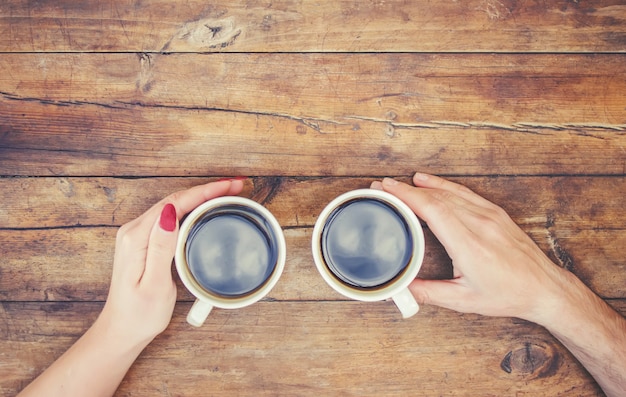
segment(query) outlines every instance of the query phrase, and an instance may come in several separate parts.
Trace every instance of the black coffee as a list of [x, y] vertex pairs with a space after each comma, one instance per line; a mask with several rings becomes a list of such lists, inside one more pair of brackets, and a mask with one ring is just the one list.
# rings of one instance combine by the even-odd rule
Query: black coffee
[[186, 247], [186, 259], [192, 275], [203, 288], [212, 294], [228, 297], [244, 296], [257, 290], [271, 275], [276, 265], [278, 251], [275, 238], [269, 224], [255, 211], [244, 206], [232, 205], [217, 208], [209, 212], [196, 222], [189, 232]]
[[381, 286], [392, 280], [402, 272], [410, 262], [412, 255], [412, 240], [408, 225], [401, 215], [392, 207], [378, 199], [355, 199], [344, 204], [333, 211], [329, 217], [323, 230], [321, 238], [322, 255], [329, 269], [338, 279], [351, 286], [365, 288]]

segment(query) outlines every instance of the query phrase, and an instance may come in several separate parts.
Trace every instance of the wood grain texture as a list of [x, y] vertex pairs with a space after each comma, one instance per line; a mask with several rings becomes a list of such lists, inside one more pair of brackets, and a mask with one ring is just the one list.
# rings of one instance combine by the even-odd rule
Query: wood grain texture
[[[31, 231], [0, 231], [0, 250], [3, 254], [4, 265], [0, 274], [0, 300], [17, 301], [99, 301], [106, 299], [111, 275], [115, 234], [115, 228], [80, 228]], [[622, 229], [601, 231], [591, 230], [577, 231], [553, 229], [549, 230], [543, 229], [537, 230], [525, 228], [540, 247], [555, 263], [570, 270], [580, 278], [593, 290], [604, 298], [626, 298], [626, 271], [623, 259], [623, 248], [626, 243], [626, 234]], [[285, 230], [288, 253], [286, 268], [278, 284], [268, 295], [269, 300], [339, 300], [344, 299], [326, 285], [314, 266], [311, 254], [311, 228]], [[445, 251], [430, 232], [426, 231], [426, 254], [419, 277], [437, 279], [450, 278], [452, 274], [451, 262]], [[191, 296], [179, 281], [179, 300], [192, 300]]]
[[[139, 358], [115, 395], [178, 396], [216, 395], [461, 396], [603, 396], [593, 379], [546, 330], [525, 321], [465, 315], [426, 305], [415, 318], [403, 322], [391, 301], [368, 304], [348, 301], [325, 284], [313, 265], [310, 250], [311, 228], [323, 206], [335, 196], [387, 175], [407, 181], [415, 170], [445, 175], [501, 205], [555, 263], [569, 270], [623, 314], [626, 310], [625, 216], [622, 205], [626, 190], [626, 6], [620, 0], [554, 1], [475, 0], [444, 2], [408, 1], [190, 1], [169, 0], [51, 1], [6, 0], [0, 3], [0, 395], [14, 395], [58, 357], [94, 322], [108, 293], [116, 229], [171, 192], [228, 175], [249, 175], [242, 195], [258, 200], [274, 213], [285, 229], [288, 248], [286, 270], [268, 297], [257, 304], [237, 311], [215, 310], [203, 328], [193, 329], [183, 320], [193, 299], [177, 279], [178, 300], [171, 325]], [[449, 278], [451, 261], [429, 229], [425, 229], [427, 250], [421, 277]]]
[[[391, 303], [325, 302], [261, 302], [241, 310], [216, 310], [202, 328], [191, 328], [183, 319], [191, 303], [178, 303], [170, 328], [150, 345], [138, 360], [122, 384], [117, 395], [166, 395], [189, 396], [212, 395], [312, 395], [327, 394], [351, 396], [414, 395], [437, 396], [454, 392], [461, 395], [501, 396], [511, 394], [565, 396], [596, 396], [601, 394], [594, 381], [559, 343], [542, 328], [520, 320], [490, 318], [456, 313], [432, 307], [424, 307], [417, 316], [403, 322]], [[0, 307], [0, 349], [7, 357], [0, 365], [7, 370], [0, 383], [0, 391], [11, 395], [47, 366], [85, 331], [102, 307], [96, 303], [3, 303]], [[613, 301], [620, 313], [626, 312], [625, 301]]]
[[519, 2], [511, 0], [472, 0], [460, 2], [393, 1], [340, 1], [336, 2], [286, 1], [164, 1], [115, 0], [104, 3], [94, 0], [79, 2], [31, 2], [27, 0], [7, 0], [0, 5], [0, 52], [89, 52], [94, 51], [173, 52], [388, 52], [623, 52], [626, 47], [626, 9], [622, 2], [615, 0], [600, 0], [577, 2], [563, 0], [546, 3], [538, 0]]
[[[207, 181], [203, 178], [156, 178], [134, 179], [104, 178], [0, 178], [0, 202], [9, 202], [0, 211], [0, 249], [5, 263], [0, 281], [0, 299], [20, 301], [47, 301], [104, 300], [107, 293], [112, 263], [116, 228], [140, 215], [154, 202], [172, 192]], [[466, 177], [453, 179], [465, 184], [484, 196], [501, 205], [555, 263], [573, 272], [597, 293], [606, 298], [626, 298], [626, 272], [622, 248], [626, 246], [625, 217], [621, 198], [626, 194], [626, 182], [620, 177]], [[264, 204], [276, 217], [285, 230], [288, 249], [287, 265], [283, 277], [268, 298], [279, 300], [334, 300], [342, 298], [325, 285], [313, 266], [310, 248], [312, 226], [325, 204], [343, 192], [368, 186], [372, 178], [250, 178], [242, 194]], [[451, 263], [444, 249], [427, 229], [427, 254], [420, 275], [425, 278], [446, 278], [451, 276]], [[179, 300], [193, 299], [179, 283]], [[20, 201], [10, 200], [17, 195], [26, 199]]]
[[327, 54], [103, 54], [4, 54], [0, 60], [2, 99], [66, 106], [92, 105], [125, 109], [133, 106], [154, 107], [161, 110], [225, 110], [255, 115], [277, 115], [289, 119], [332, 124], [363, 119], [395, 123], [399, 126], [436, 122], [494, 123], [529, 128], [533, 122], [552, 124], [554, 128], [589, 123], [613, 125], [615, 131], [624, 123], [624, 104], [626, 81], [626, 54]]
[[[102, 226], [117, 227], [139, 216], [155, 203], [171, 193], [222, 178], [221, 174], [217, 177], [156, 177], [134, 178], [102, 177], [74, 177], [0, 178], [0, 229], [35, 229]], [[626, 215], [623, 210], [623, 198], [626, 194], [626, 180], [621, 176], [450, 176], [450, 180], [462, 184], [504, 208], [518, 224], [528, 227], [558, 227], [574, 231], [588, 230], [618, 229], [626, 225]], [[375, 176], [361, 177], [251, 177], [246, 180], [241, 194], [263, 204], [275, 215], [282, 226], [288, 228], [313, 226], [321, 209], [335, 197], [350, 190], [369, 187], [372, 181], [381, 179]], [[411, 183], [408, 175], [391, 175], [404, 182]]]
[[4, 175], [89, 175], [174, 176], [231, 174], [258, 175], [340, 176], [402, 174], [412, 172], [418, 165], [425, 171], [442, 174], [625, 174], [626, 165], [625, 139], [626, 122], [626, 65], [624, 55], [558, 55], [296, 54], [191, 54], [138, 56], [131, 54], [6, 54], [0, 62], [0, 92], [0, 172]]

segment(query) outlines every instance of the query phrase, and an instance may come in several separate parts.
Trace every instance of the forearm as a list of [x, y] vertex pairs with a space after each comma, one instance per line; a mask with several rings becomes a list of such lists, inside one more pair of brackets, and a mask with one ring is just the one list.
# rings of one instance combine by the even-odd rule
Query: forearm
[[574, 355], [596, 380], [608, 396], [626, 396], [626, 320], [570, 273], [570, 276], [564, 278], [566, 283], [562, 288], [561, 299], [557, 299], [550, 317], [543, 321], [543, 325]]
[[19, 397], [38, 396], [112, 396], [137, 356], [142, 352], [144, 346], [128, 346], [126, 341], [112, 333], [104, 320], [100, 318], [78, 341], [33, 382], [19, 394]]

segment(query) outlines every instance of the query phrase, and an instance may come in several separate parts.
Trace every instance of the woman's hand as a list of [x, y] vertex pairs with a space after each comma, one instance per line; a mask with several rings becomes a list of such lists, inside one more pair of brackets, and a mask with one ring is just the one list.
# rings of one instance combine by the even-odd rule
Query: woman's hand
[[138, 218], [122, 226], [117, 235], [111, 284], [108, 297], [100, 316], [84, 335], [45, 371], [20, 393], [20, 397], [33, 396], [112, 396], [133, 362], [150, 341], [167, 327], [171, 319], [176, 298], [176, 289], [172, 276], [171, 264], [174, 256], [178, 232], [178, 219], [209, 199], [225, 195], [235, 195], [241, 192], [243, 184], [240, 180], [229, 180], [211, 183], [175, 193], [160, 201]]
[[129, 343], [144, 346], [165, 329], [170, 321], [176, 299], [176, 288], [172, 276], [171, 264], [175, 253], [178, 231], [178, 220], [205, 201], [222, 195], [235, 195], [241, 192], [243, 184], [240, 180], [228, 180], [206, 184], [172, 194], [159, 202], [138, 218], [122, 226], [117, 233], [112, 280], [107, 301], [98, 322], [104, 322], [108, 330]]

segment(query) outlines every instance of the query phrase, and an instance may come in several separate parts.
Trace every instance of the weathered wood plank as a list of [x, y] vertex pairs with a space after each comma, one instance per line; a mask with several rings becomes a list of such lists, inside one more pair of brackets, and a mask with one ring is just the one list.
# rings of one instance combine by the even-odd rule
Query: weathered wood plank
[[325, 123], [348, 123], [351, 127], [361, 119], [371, 119], [406, 127], [433, 122], [463, 123], [477, 126], [499, 124], [515, 129], [545, 123], [554, 128], [589, 123], [618, 127], [626, 122], [623, 104], [626, 97], [626, 54], [270, 54], [4, 54], [0, 59], [0, 91], [6, 100], [38, 101], [66, 106], [91, 104], [102, 107], [126, 107], [139, 104], [148, 107], [180, 108], [197, 111], [220, 109], [257, 115], [275, 115], [290, 119], [321, 123], [318, 129], [325, 131]]
[[625, 141], [626, 119], [626, 64], [624, 55], [529, 55], [321, 54], [231, 54], [154, 56], [150, 59], [126, 54], [5, 54], [0, 59], [0, 107], [0, 168], [2, 175], [202, 175], [235, 174], [262, 175], [377, 175], [410, 173], [417, 165], [429, 172], [451, 174], [624, 174], [626, 167]]
[[[103, 300], [106, 296], [110, 275], [116, 227], [133, 219], [162, 197], [174, 191], [205, 182], [205, 178], [155, 178], [133, 179], [105, 178], [2, 178], [0, 182], [0, 229], [0, 249], [5, 265], [1, 271], [0, 298], [10, 300]], [[453, 179], [463, 183], [505, 208], [522, 227], [556, 263], [571, 270], [593, 289], [604, 297], [625, 297], [626, 276], [623, 248], [626, 244], [625, 221], [621, 199], [626, 191], [626, 181], [618, 177], [466, 177]], [[276, 299], [322, 300], [340, 298], [324, 285], [312, 266], [310, 250], [310, 232], [319, 212], [335, 196], [352, 189], [367, 187], [373, 178], [252, 178], [246, 182], [243, 195], [261, 202], [276, 215], [282, 226], [288, 228], [288, 265], [282, 280], [269, 297]], [[441, 278], [450, 276], [450, 261], [443, 249], [427, 230], [429, 248], [421, 276], [428, 278]], [[182, 287], [180, 299], [192, 299]]]
[[[419, 314], [408, 320], [401, 320], [392, 305], [384, 303], [330, 302], [262, 302], [236, 311], [216, 310], [202, 328], [196, 329], [187, 325], [183, 320], [190, 303], [178, 303], [169, 329], [151, 344], [132, 369], [116, 395], [231, 395], [240, 393], [260, 395], [412, 395], [418, 390], [420, 395], [437, 396], [456, 390], [471, 390], [472, 395], [496, 396], [513, 394], [530, 395], [564, 395], [597, 396], [601, 394], [594, 381], [559, 343], [542, 328], [520, 320], [489, 318], [473, 315], [464, 315], [433, 307], [423, 307]], [[13, 394], [45, 368], [77, 338], [96, 317], [102, 305], [86, 303], [3, 303], [0, 307], [0, 350], [3, 355], [0, 365], [4, 375], [0, 381], [0, 390], [5, 394]], [[619, 312], [626, 313], [625, 301], [613, 301]]]
[[[211, 181], [216, 178], [192, 177], [161, 178], [155, 177], [132, 179], [109, 177], [63, 177], [21, 178], [0, 178], [0, 229], [17, 229], [98, 226], [119, 226], [139, 216], [153, 204], [173, 192]], [[516, 222], [527, 227], [549, 228], [555, 225], [563, 230], [604, 229], [623, 228], [626, 223], [626, 214], [623, 210], [623, 198], [626, 194], [626, 178], [619, 176], [564, 176], [508, 176], [478, 177], [467, 176], [448, 178], [465, 185], [504, 208]], [[283, 227], [303, 227], [312, 226], [325, 205], [338, 195], [350, 190], [369, 187], [371, 182], [381, 177], [368, 177], [312, 178], [290, 177], [251, 177], [245, 181], [242, 194], [264, 204], [277, 218]], [[401, 175], [398, 179], [410, 183], [410, 177]]]
[[[251, 175], [243, 194], [264, 203], [287, 229], [288, 261], [284, 275], [266, 300], [239, 311], [216, 310], [202, 329], [192, 329], [183, 320], [193, 298], [181, 285], [172, 325], [139, 359], [116, 395], [486, 395], [603, 395], [591, 378], [544, 329], [522, 321], [464, 315], [425, 305], [417, 317], [403, 322], [391, 302], [369, 304], [347, 301], [326, 286], [312, 264], [310, 249], [311, 227], [324, 203], [345, 190], [367, 186], [376, 174], [406, 177], [416, 170], [449, 175], [503, 206], [556, 263], [569, 269], [624, 314], [626, 309], [625, 219], [622, 200], [626, 189], [626, 7], [620, 0], [556, 1], [471, 0], [459, 2], [388, 1], [384, 2], [240, 1], [50, 1], [8, 0], [0, 4], [0, 176], [46, 176], [50, 178], [0, 178], [0, 395], [14, 395], [76, 340], [97, 317], [109, 285], [116, 229], [168, 193], [223, 175]], [[427, 253], [421, 275], [427, 278], [450, 277], [451, 261], [428, 229]], [[518, 177], [461, 177], [506, 174]]]
[[[573, 128], [526, 133], [498, 127], [394, 127], [389, 123], [358, 121], [351, 125], [328, 125], [322, 133], [297, 121], [289, 121], [269, 116], [238, 116], [228, 113], [206, 113], [157, 110], [131, 115], [132, 111], [106, 111], [102, 119], [94, 109], [64, 109], [59, 112], [39, 109], [29, 113], [29, 118], [35, 113], [35, 118], [21, 119], [16, 116], [3, 117], [7, 109], [0, 106], [0, 117], [8, 124], [0, 125], [0, 176], [90, 176], [94, 175], [145, 176], [259, 175], [266, 176], [334, 176], [407, 175], [417, 169], [435, 174], [478, 175], [552, 174], [561, 175], [626, 175], [625, 135], [620, 131], [610, 131], [600, 128]], [[31, 105], [16, 110], [21, 113]], [[129, 120], [139, 120], [132, 127]]]
[[[20, 231], [0, 231], [0, 253], [2, 253], [4, 265], [0, 271], [0, 300], [17, 301], [101, 301], [106, 299], [111, 276], [116, 228], [81, 228], [79, 229], [63, 229]], [[286, 268], [279, 282], [269, 295], [269, 299], [284, 300], [342, 300], [343, 298], [326, 285], [314, 266], [310, 252], [311, 228], [286, 230], [288, 253]], [[440, 278], [449, 276], [451, 272], [449, 261], [440, 248], [435, 248], [428, 253], [426, 261], [420, 274]], [[192, 296], [177, 279], [179, 295], [179, 300], [193, 300]], [[437, 247], [438, 243], [429, 235], [429, 245]]]
[[626, 9], [619, 0], [595, 0], [582, 3], [565, 1], [549, 2], [534, 0], [525, 2], [472, 0], [461, 2], [433, 3], [422, 1], [351, 2], [275, 1], [214, 1], [209, 4], [201, 1], [160, 1], [114, 0], [104, 4], [95, 0], [72, 2], [30, 2], [26, 0], [7, 0], [0, 5], [0, 52], [57, 52], [61, 51], [206, 52], [223, 51], [246, 52], [371, 52], [375, 51], [424, 52], [459, 52], [463, 51], [510, 52], [604, 52], [623, 51], [626, 47]]
[[[0, 271], [0, 300], [19, 301], [101, 301], [106, 299], [111, 274], [116, 228], [79, 228], [73, 229], [30, 230], [0, 230], [0, 252], [3, 258], [3, 265]], [[558, 264], [572, 271], [597, 293], [606, 298], [626, 298], [626, 266], [623, 249], [626, 244], [626, 232], [622, 229], [600, 230], [579, 230], [561, 229], [557, 226], [548, 229], [532, 226], [526, 229], [542, 249]], [[278, 284], [268, 296], [270, 300], [340, 300], [345, 299], [326, 285], [313, 264], [311, 253], [311, 228], [297, 228], [285, 230], [288, 253], [286, 268]], [[426, 254], [420, 276], [426, 278], [451, 278], [451, 261], [438, 241], [426, 230]], [[179, 300], [192, 300], [192, 296], [179, 284]]]

